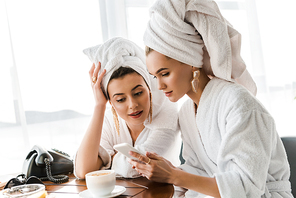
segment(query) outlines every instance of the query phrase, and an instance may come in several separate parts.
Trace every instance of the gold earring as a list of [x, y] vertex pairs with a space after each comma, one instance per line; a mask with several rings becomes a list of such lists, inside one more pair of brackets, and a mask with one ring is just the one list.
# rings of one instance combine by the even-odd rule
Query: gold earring
[[149, 116], [149, 123], [153, 122], [152, 121], [152, 95], [150, 91], [150, 103]]
[[196, 94], [197, 92], [197, 90], [199, 82], [200, 71], [198, 70], [196, 71], [194, 71], [193, 74], [193, 80], [191, 81], [192, 89]]
[[119, 135], [120, 135], [119, 130], [119, 123], [118, 116], [113, 106], [112, 105], [111, 111], [112, 109], [113, 118], [115, 125], [116, 130], [118, 134]]

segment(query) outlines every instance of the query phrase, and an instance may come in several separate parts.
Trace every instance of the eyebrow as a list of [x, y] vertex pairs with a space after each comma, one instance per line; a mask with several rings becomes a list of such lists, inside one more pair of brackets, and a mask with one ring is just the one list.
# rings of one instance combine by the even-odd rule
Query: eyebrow
[[132, 91], [141, 86], [142, 87], [144, 87], [140, 84], [138, 85], [137, 85], [130, 91]]
[[159, 68], [161, 69], [157, 70], [156, 74], [157, 74], [164, 70], [169, 69], [167, 68]]
[[[133, 91], [139, 87], [143, 87], [140, 83], [138, 86], [137, 84], [134, 88], [133, 87], [131, 91]], [[124, 95], [124, 93], [115, 93], [115, 95], [114, 93], [112, 97], [114, 97], [118, 95]]]

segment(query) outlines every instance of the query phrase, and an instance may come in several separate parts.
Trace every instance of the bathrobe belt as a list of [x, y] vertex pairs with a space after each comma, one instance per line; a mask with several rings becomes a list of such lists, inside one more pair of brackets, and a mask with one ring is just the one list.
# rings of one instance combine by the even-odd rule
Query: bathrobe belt
[[272, 181], [274, 182], [270, 182], [266, 183], [265, 192], [265, 194], [266, 198], [271, 198], [271, 193], [274, 192], [281, 192], [285, 191], [290, 192], [291, 190], [291, 185], [289, 181]]

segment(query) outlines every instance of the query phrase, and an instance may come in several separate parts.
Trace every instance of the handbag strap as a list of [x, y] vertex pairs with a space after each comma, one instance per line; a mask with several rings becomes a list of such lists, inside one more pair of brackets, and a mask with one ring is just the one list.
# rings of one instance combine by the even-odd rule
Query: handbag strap
[[50, 180], [51, 182], [58, 183], [64, 183], [68, 181], [69, 181], [69, 177], [66, 175], [60, 175], [52, 176], [50, 162], [48, 158], [45, 158], [44, 161], [46, 165], [46, 171], [47, 177], [39, 178], [43, 181], [46, 180]]

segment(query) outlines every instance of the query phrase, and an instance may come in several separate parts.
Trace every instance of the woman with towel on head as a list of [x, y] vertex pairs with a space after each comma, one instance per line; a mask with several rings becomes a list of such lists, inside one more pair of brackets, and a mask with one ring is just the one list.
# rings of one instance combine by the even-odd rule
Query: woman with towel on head
[[[114, 169], [119, 176], [131, 178], [141, 176], [132, 167], [128, 162], [126, 157], [120, 153], [116, 153], [112, 146], [121, 143], [128, 143], [140, 151], [144, 153], [151, 150], [160, 154], [173, 160], [178, 160], [179, 152], [170, 153], [176, 147], [180, 148], [181, 144], [177, 146], [178, 124], [177, 106], [168, 100], [157, 87], [157, 82], [148, 72], [145, 63], [145, 55], [143, 50], [131, 41], [121, 38], [113, 38], [100, 45], [85, 49], [84, 52], [90, 59], [94, 63], [89, 72], [92, 87], [95, 99], [95, 105], [92, 119], [76, 154], [74, 172], [77, 177], [83, 179], [86, 173], [97, 170], [110, 168]], [[112, 108], [106, 108], [108, 100]]]
[[171, 101], [175, 102], [185, 95], [189, 96], [189, 100], [183, 104], [179, 112], [179, 122], [183, 143], [183, 156], [185, 163], [179, 167], [173, 166], [169, 161], [153, 152], [147, 152], [146, 156], [130, 152], [135, 157], [144, 161], [150, 160], [150, 164], [144, 164], [133, 160], [129, 160], [133, 167], [142, 175], [154, 181], [170, 183], [184, 188], [186, 197], [203, 197], [207, 195], [226, 198], [260, 198], [281, 197], [288, 198], [292, 197], [289, 179], [290, 171], [285, 150], [276, 129], [273, 118], [255, 97], [256, 91], [256, 86], [240, 56], [240, 35], [222, 16], [216, 3], [210, 0], [157, 0], [150, 10], [150, 20], [144, 36], [144, 42], [146, 46], [146, 64], [150, 73], [158, 79], [158, 87]]

